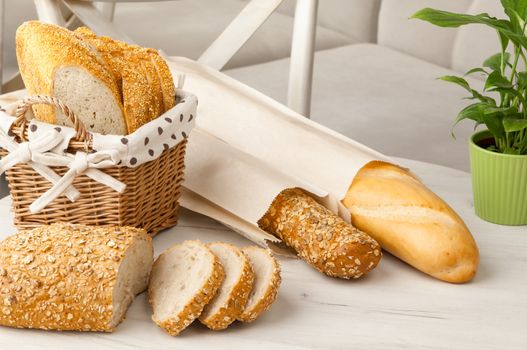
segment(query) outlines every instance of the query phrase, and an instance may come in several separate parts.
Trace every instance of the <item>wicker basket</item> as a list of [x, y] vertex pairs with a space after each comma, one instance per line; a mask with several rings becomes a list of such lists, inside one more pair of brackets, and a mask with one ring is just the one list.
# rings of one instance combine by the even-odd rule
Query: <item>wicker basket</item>
[[[118, 193], [106, 186], [93, 180], [85, 175], [78, 176], [72, 184], [82, 195], [73, 203], [63, 195], [54, 200], [41, 211], [35, 214], [29, 212], [29, 205], [49, 189], [52, 185], [27, 164], [19, 164], [6, 171], [6, 176], [11, 192], [14, 215], [14, 223], [18, 229], [27, 229], [56, 222], [66, 222], [90, 225], [108, 225], [131, 226], [144, 228], [151, 236], [163, 229], [176, 225], [178, 219], [180, 190], [183, 178], [186, 138], [175, 146], [166, 150], [156, 159], [132, 168], [124, 166], [115, 166], [101, 170], [127, 185], [123, 193]], [[54, 98], [42, 96], [26, 98], [18, 108], [15, 121], [9, 132], [16, 135], [15, 141], [22, 142], [27, 139], [28, 112], [33, 104], [44, 104], [53, 105], [61, 110], [73, 123], [77, 135], [69, 143], [68, 153], [78, 151], [93, 152], [91, 134], [87, 132], [84, 126], [71, 110]], [[63, 176], [68, 167], [51, 167], [58, 175]], [[0, 152], [2, 157], [8, 153], [4, 148]]]

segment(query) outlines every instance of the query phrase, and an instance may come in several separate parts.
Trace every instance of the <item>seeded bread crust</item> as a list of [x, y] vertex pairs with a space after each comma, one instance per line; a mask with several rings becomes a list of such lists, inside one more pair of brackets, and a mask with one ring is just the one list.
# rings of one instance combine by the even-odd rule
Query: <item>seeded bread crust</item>
[[[16, 38], [16, 53], [20, 71], [26, 87], [30, 95], [40, 94], [54, 96], [53, 85], [54, 72], [59, 67], [72, 66], [81, 67], [89, 72], [93, 76], [98, 79], [110, 90], [121, 110], [123, 110], [119, 87], [111, 74], [107, 65], [93, 52], [93, 48], [70, 31], [59, 26], [33, 21], [27, 21], [17, 29]], [[57, 123], [55, 109], [50, 106], [40, 105], [33, 108], [37, 119], [53, 124]]]
[[[244, 310], [251, 291], [253, 286], [254, 274], [248, 259], [238, 248], [231, 244], [220, 242], [211, 244], [219, 244], [230, 250], [243, 260], [243, 264], [242, 273], [232, 289], [228, 299], [223, 306], [219, 309], [217, 313], [211, 315], [205, 319], [201, 317], [199, 319], [201, 323], [202, 323], [212, 330], [221, 330], [226, 328], [240, 316]], [[206, 245], [210, 247], [210, 243]]]
[[57, 223], [49, 226], [44, 226], [28, 231], [21, 232], [6, 239], [0, 243], [0, 325], [21, 328], [35, 328], [47, 330], [103, 331], [108, 332], [115, 330], [110, 324], [113, 314], [113, 292], [119, 267], [128, 249], [135, 240], [152, 241], [144, 230], [130, 227], [91, 227], [61, 223]]
[[156, 68], [151, 59], [151, 57], [147, 50], [141, 47], [134, 45], [129, 45], [127, 55], [130, 61], [142, 71], [143, 75], [147, 78], [151, 91], [150, 98], [152, 102], [150, 114], [151, 120], [155, 119], [166, 111], [163, 101], [163, 94], [161, 80]]
[[[194, 295], [192, 299], [190, 299], [180, 313], [162, 321], [156, 319], [154, 315], [152, 316], [152, 320], [169, 334], [173, 336], [177, 336], [182, 331], [190, 325], [193, 321], [199, 317], [206, 304], [213, 298], [224, 279], [224, 272], [222, 267], [217, 258], [205, 245], [198, 241], [191, 241], [203, 246], [211, 255], [213, 259], [213, 265], [211, 275], [202, 287], [199, 292]], [[164, 254], [181, 245], [177, 244], [163, 253]], [[154, 263], [152, 275], [156, 268], [159, 258]], [[149, 302], [153, 307], [153, 300], [149, 297]], [[151, 291], [149, 289], [149, 295], [152, 295]]]
[[[271, 257], [273, 264], [273, 271], [271, 280], [262, 298], [251, 308], [246, 308], [238, 318], [238, 320], [248, 323], [254, 321], [262, 314], [269, 309], [276, 299], [278, 292], [279, 287], [281, 283], [281, 271], [280, 266], [278, 262], [269, 249], [265, 249], [266, 253]], [[263, 250], [263, 248], [258, 247], [254, 246], [250, 246], [242, 249], [244, 253], [250, 250], [258, 249]]]
[[151, 58], [161, 82], [161, 87], [163, 95], [163, 102], [165, 111], [169, 110], [175, 106], [176, 88], [175, 90], [174, 80], [169, 68], [165, 60], [161, 56], [157, 50], [153, 49], [146, 49], [150, 55]]
[[132, 45], [103, 36], [99, 37], [87, 27], [80, 27], [75, 30], [75, 34], [93, 45], [99, 51], [109, 67], [115, 80], [119, 82], [122, 90], [122, 99], [125, 117], [127, 121], [127, 132], [131, 133], [141, 126], [149, 122], [165, 112], [163, 104], [163, 94], [161, 82], [156, 67], [152, 61], [149, 51], [138, 46]]
[[381, 247], [376, 241], [365, 233], [350, 225], [313, 199], [310, 195], [298, 188], [291, 188], [283, 191], [275, 198], [267, 212], [258, 222], [259, 227], [283, 240], [286, 244], [294, 249], [302, 259], [319, 271], [329, 276], [347, 279], [356, 279], [368, 273], [377, 266], [382, 256]]

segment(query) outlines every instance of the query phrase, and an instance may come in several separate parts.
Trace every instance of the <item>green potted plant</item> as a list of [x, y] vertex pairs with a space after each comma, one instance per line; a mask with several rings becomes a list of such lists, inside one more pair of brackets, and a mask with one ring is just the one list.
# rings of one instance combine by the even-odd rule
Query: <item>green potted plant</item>
[[483, 74], [485, 79], [484, 91], [473, 90], [464, 77], [456, 76], [444, 76], [439, 79], [456, 84], [468, 91], [470, 104], [459, 112], [454, 125], [463, 120], [469, 119], [475, 122], [475, 126], [484, 125], [486, 129], [473, 134], [469, 142], [475, 211], [477, 215], [490, 222], [509, 225], [527, 225], [527, 75], [526, 66], [527, 37], [525, 33], [527, 24], [527, 0], [500, 0], [508, 19], [499, 19], [484, 13], [476, 15], [460, 14], [426, 8], [415, 13], [412, 17], [423, 20], [442, 27], [457, 27], [469, 24], [484, 24], [496, 30], [501, 46], [501, 51], [485, 60], [482, 67], [473, 68], [464, 75]]

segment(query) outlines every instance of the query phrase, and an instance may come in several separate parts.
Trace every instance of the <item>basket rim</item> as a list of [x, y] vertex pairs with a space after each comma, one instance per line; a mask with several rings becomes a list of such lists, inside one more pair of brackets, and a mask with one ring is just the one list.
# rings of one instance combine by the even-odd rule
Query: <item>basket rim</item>
[[[166, 117], [167, 113], [178, 107], [181, 108], [181, 104], [186, 102], [186, 99], [190, 98], [195, 99], [197, 104], [197, 96], [183, 89], [176, 88], [176, 102], [174, 107], [160, 115], [156, 118], [138, 128], [134, 132], [127, 134], [115, 134], [107, 135], [87, 130], [86, 131], [87, 136], [85, 141], [79, 141], [74, 138], [71, 139], [67, 149], [74, 151], [80, 151], [91, 152], [95, 151], [94, 146], [94, 141], [95, 137], [104, 137], [111, 136], [122, 139], [127, 138], [131, 138], [140, 133], [150, 124], [154, 123]], [[14, 125], [17, 117], [6, 112], [7, 116], [4, 114], [0, 114], [0, 118], [12, 118], [13, 120], [8, 123], [9, 126], [7, 132], [9, 136], [14, 136], [17, 143], [25, 141], [18, 136], [23, 131], [26, 139], [27, 139], [29, 126], [29, 122], [25, 123], [21, 126]], [[54, 124], [39, 120], [34, 119], [35, 122], [49, 125], [55, 127], [59, 126], [62, 129], [77, 131], [70, 126], [66, 126]], [[14, 104], [18, 105], [24, 100], [18, 100]], [[180, 140], [179, 142], [172, 146], [173, 148], [183, 140]]]

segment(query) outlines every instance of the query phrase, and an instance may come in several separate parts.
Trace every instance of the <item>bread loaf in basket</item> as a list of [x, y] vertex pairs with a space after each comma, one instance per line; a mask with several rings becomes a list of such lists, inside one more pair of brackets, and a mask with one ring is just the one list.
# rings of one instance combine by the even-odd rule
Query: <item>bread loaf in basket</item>
[[183, 176], [186, 141], [195, 120], [197, 101], [194, 96], [176, 88], [167, 65], [156, 50], [143, 48], [96, 35], [85, 27], [74, 32], [61, 27], [30, 20], [17, 30], [17, 56], [22, 76], [30, 97], [21, 102], [14, 117], [6, 112], [0, 112], [0, 156], [0, 173], [5, 172], [11, 192], [16, 226], [22, 230], [59, 221], [90, 225], [110, 225], [142, 227], [151, 235], [176, 224], [178, 216], [180, 189]]

